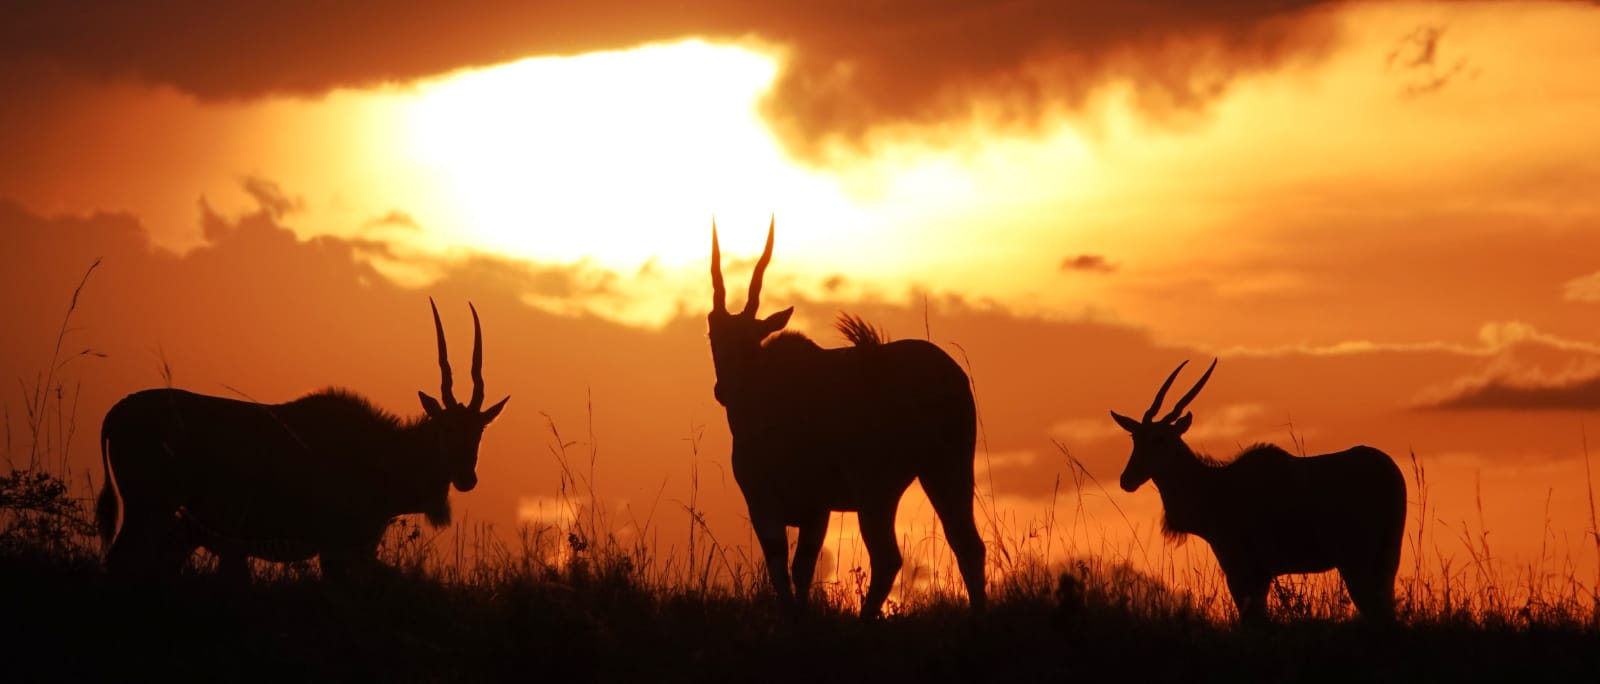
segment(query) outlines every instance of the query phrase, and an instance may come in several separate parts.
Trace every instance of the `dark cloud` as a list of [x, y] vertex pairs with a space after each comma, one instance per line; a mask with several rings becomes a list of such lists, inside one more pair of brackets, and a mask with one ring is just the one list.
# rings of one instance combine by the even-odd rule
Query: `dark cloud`
[[1386, 69], [1401, 79], [1401, 92], [1406, 98], [1430, 94], [1443, 89], [1453, 80], [1461, 76], [1476, 77], [1477, 72], [1465, 57], [1441, 58], [1442, 45], [1447, 29], [1445, 25], [1426, 24], [1418, 26], [1398, 40], [1386, 59]]
[[1154, 117], [1195, 111], [1219, 96], [1240, 75], [1271, 69], [1297, 58], [1320, 56], [1332, 45], [1335, 31], [1327, 13], [1311, 10], [1318, 2], [1193, 2], [1154, 0], [1131, 2], [1061, 2], [1040, 0], [1004, 3], [929, 2], [863, 6], [835, 17], [818, 17], [792, 38], [795, 49], [764, 110], [794, 152], [815, 159], [832, 143], [860, 145], [879, 129], [900, 125], [932, 126], [976, 116], [1004, 125], [1026, 127], [1037, 124], [1053, 110], [1081, 108], [1104, 85], [1121, 82], [1132, 86], [1138, 106]]
[[422, 228], [413, 216], [406, 212], [398, 210], [392, 210], [385, 214], [370, 220], [363, 225], [364, 228], [399, 228], [411, 231], [416, 231]]
[[[300, 208], [302, 201], [297, 197], [292, 198], [274, 181], [252, 177], [241, 178], [242, 188], [259, 204], [256, 211], [234, 219], [220, 214], [203, 197], [199, 203], [202, 233], [211, 244], [249, 245], [265, 254], [292, 252], [301, 243], [328, 252], [335, 261], [350, 263], [361, 280], [368, 282], [382, 277], [369, 264], [375, 258], [425, 266], [442, 274], [443, 282], [469, 290], [486, 290], [512, 292], [554, 300], [588, 300], [595, 297], [616, 296], [616, 274], [584, 262], [569, 264], [543, 264], [479, 253], [462, 258], [438, 258], [400, 252], [392, 242], [380, 239], [319, 236], [302, 241], [292, 229], [280, 223], [284, 215]], [[393, 211], [378, 220], [386, 224], [416, 225], [407, 213]]]
[[242, 189], [256, 201], [262, 210], [277, 220], [304, 208], [304, 199], [299, 196], [293, 196], [284, 191], [280, 185], [273, 181], [253, 176], [246, 176], [240, 180]]
[[1386, 58], [1387, 66], [1392, 69], [1414, 69], [1431, 68], [1436, 65], [1438, 47], [1446, 28], [1440, 25], [1419, 25], [1399, 40]]
[[735, 0], [557, 2], [553, 1], [473, 0], [451, 3], [360, 2], [155, 0], [151, 2], [11, 2], [0, 9], [0, 62], [54, 65], [93, 77], [169, 85], [207, 100], [250, 98], [270, 94], [319, 95], [335, 88], [408, 81], [461, 68], [536, 56], [573, 54], [692, 37], [727, 40], [755, 39], [786, 50], [785, 66], [763, 109], [792, 151], [816, 160], [831, 143], [862, 144], [874, 130], [901, 125], [932, 126], [982, 113], [988, 119], [1026, 127], [1053, 109], [1077, 107], [1108, 82], [1128, 82], [1145, 110], [1158, 115], [1201, 108], [1240, 75], [1274, 68], [1292, 59], [1319, 56], [1333, 43], [1334, 23], [1316, 0], [1238, 0], [1202, 3], [1185, 0], [971, 2], [948, 0], [861, 3], [843, 0], [803, 3], [752, 3]]
[[1461, 384], [1453, 394], [1425, 402], [1420, 408], [1442, 410], [1490, 410], [1545, 411], [1586, 410], [1600, 409], [1600, 373], [1557, 380], [1523, 381], [1507, 378], [1489, 378]]
[[1071, 271], [1105, 273], [1114, 272], [1117, 267], [1107, 261], [1103, 255], [1081, 254], [1076, 256], [1065, 258], [1061, 264], [1060, 269], [1065, 272]]
[[463, 285], [475, 285], [483, 289], [497, 289], [556, 299], [585, 299], [596, 296], [616, 296], [617, 273], [594, 267], [586, 262], [567, 265], [533, 265], [526, 261], [480, 254], [458, 262], [453, 267], [453, 278], [467, 280]]
[[650, 256], [639, 268], [636, 272], [635, 276], [642, 279], [653, 277], [659, 275], [661, 271], [661, 265], [659, 262], [659, 257]]

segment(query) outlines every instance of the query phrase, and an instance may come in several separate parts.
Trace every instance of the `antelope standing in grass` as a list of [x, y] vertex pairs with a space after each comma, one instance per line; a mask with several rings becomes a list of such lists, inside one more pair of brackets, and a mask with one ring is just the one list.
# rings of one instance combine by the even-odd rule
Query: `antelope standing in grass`
[[1133, 436], [1133, 449], [1121, 478], [1122, 489], [1132, 493], [1147, 481], [1154, 481], [1165, 509], [1164, 531], [1170, 536], [1196, 534], [1213, 548], [1242, 622], [1257, 623], [1265, 621], [1267, 593], [1276, 575], [1337, 570], [1362, 617], [1379, 622], [1391, 621], [1394, 609], [1394, 580], [1398, 569], [1406, 512], [1406, 489], [1401, 471], [1385, 452], [1365, 446], [1313, 457], [1296, 457], [1275, 446], [1263, 444], [1247, 448], [1231, 461], [1221, 464], [1191, 450], [1182, 439], [1194, 416], [1184, 411], [1206, 383], [1216, 365], [1215, 359], [1200, 380], [1163, 418], [1155, 419], [1167, 392], [1186, 361], [1171, 373], [1140, 421], [1112, 412], [1113, 419]]
[[[450, 524], [449, 488], [470, 492], [476, 485], [477, 452], [484, 428], [501, 412], [509, 396], [484, 411], [481, 329], [473, 307], [474, 337], [471, 374], [474, 385], [470, 401], [464, 406], [454, 398], [444, 332], [435, 306], [433, 313], [442, 381], [440, 401], [419, 391], [424, 416], [403, 421], [348, 391], [330, 388], [283, 404], [263, 404], [202, 395], [175, 389], [150, 389], [127, 396], [112, 407], [103, 421], [101, 443], [106, 479], [96, 507], [100, 533], [110, 545], [106, 564], [114, 575], [174, 573], [198, 546], [217, 554], [222, 574], [248, 579], [248, 556], [284, 562], [320, 556], [324, 575], [336, 576], [375, 563], [376, 548], [390, 520], [402, 514], [423, 513], [436, 527]], [[119, 493], [124, 524], [117, 531]]]
[[[714, 223], [711, 262], [714, 307], [708, 316], [709, 336], [716, 376], [715, 397], [725, 407], [733, 440], [732, 465], [780, 602], [794, 614], [804, 610], [831, 511], [857, 511], [862, 540], [870, 556], [871, 580], [861, 607], [862, 618], [877, 617], [902, 564], [894, 528], [899, 499], [914, 479], [919, 480], [945, 529], [976, 613], [985, 607], [985, 547], [973, 520], [975, 407], [967, 374], [936, 345], [920, 340], [886, 341], [861, 320], [843, 316], [838, 327], [854, 345], [826, 350], [800, 333], [782, 332], [794, 308], [757, 319], [762, 278], [772, 256], [774, 228], [771, 224], [764, 251], [754, 269], [744, 310], [729, 314]], [[791, 590], [786, 527], [798, 527]]]

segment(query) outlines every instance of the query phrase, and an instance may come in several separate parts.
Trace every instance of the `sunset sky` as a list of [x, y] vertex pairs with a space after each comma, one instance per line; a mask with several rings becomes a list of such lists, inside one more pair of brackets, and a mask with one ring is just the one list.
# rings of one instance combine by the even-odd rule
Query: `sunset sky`
[[[484, 440], [478, 491], [454, 495], [458, 521], [561, 521], [559, 444], [596, 462], [591, 491], [615, 524], [681, 546], [692, 496], [723, 543], [749, 542], [705, 337], [710, 225], [716, 218], [730, 283], [744, 283], [772, 215], [778, 232], [763, 311], [796, 306], [793, 327], [835, 347], [834, 314], [857, 312], [899, 338], [929, 337], [971, 368], [981, 413], [980, 492], [1022, 537], [1053, 501], [1068, 518], [1075, 492], [1065, 447], [1104, 485], [1082, 492], [1095, 517], [1079, 543], [1125, 548], [1129, 524], [1148, 537], [1160, 521], [1157, 493], [1114, 488], [1130, 444], [1106, 411], [1138, 414], [1177, 362], [1222, 360], [1197, 402], [1190, 444], [1223, 458], [1258, 440], [1313, 454], [1365, 443], [1428, 468], [1427, 544], [1450, 556], [1485, 527], [1499, 563], [1596, 566], [1584, 442], [1600, 440], [1600, 3], [1367, 3], [1268, 1], [748, 3], [734, 0], [420, 3], [7, 3], [0, 12], [0, 270], [7, 319], [0, 347], [10, 454], [28, 454], [26, 395], [46, 370], [73, 289], [97, 257], [62, 350], [70, 359], [57, 375], [81, 393], [70, 464], [99, 480], [98, 419], [122, 395], [167, 383], [198, 392], [277, 403], [329, 385], [351, 387], [396, 413], [418, 414], [414, 390], [437, 388], [426, 296], [437, 299], [461, 365], [470, 340], [469, 299], [483, 316], [488, 394], [513, 398]], [[901, 525], [913, 541], [926, 524], [927, 506], [908, 496]]]

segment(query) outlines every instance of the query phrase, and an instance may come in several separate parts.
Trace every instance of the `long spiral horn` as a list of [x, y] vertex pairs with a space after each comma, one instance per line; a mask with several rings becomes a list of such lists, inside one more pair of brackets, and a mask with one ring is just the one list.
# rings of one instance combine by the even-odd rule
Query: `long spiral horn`
[[474, 346], [470, 374], [474, 385], [468, 406], [475, 411], [481, 409], [484, 399], [484, 383], [482, 375], [482, 339], [479, 318], [474, 306], [469, 301], [469, 308], [472, 313], [474, 328]]
[[1153, 403], [1147, 410], [1142, 418], [1142, 422], [1146, 423], [1150, 423], [1160, 409], [1166, 395], [1179, 372], [1188, 364], [1186, 359], [1173, 371], [1165, 381], [1155, 396]]
[[1217, 359], [1214, 358], [1213, 362], [1194, 387], [1181, 398], [1174, 407], [1166, 416], [1161, 419], [1161, 422], [1171, 422], [1181, 415], [1191, 401], [1195, 398], [1206, 383], [1211, 375], [1217, 364]]
[[753, 316], [758, 313], [759, 297], [763, 281], [764, 273], [770, 262], [774, 243], [775, 225], [775, 214], [769, 222], [769, 232], [763, 253], [756, 265], [750, 282], [748, 299], [742, 314]]
[[726, 312], [726, 291], [720, 265], [720, 252], [715, 221], [713, 217], [712, 234], [711, 263], [711, 271], [713, 290], [713, 311], [720, 312]]
[[430, 306], [436, 330], [439, 365], [441, 370], [441, 399], [447, 409], [459, 405], [452, 393], [453, 379], [448, 359], [446, 340], [439, 314], [433, 299], [429, 297]]

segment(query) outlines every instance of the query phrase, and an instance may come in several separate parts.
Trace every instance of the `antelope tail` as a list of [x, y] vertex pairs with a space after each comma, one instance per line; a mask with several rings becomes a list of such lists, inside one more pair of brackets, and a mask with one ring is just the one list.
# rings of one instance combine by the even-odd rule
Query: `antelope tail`
[[102, 488], [97, 500], [96, 511], [96, 519], [99, 533], [104, 546], [108, 548], [116, 532], [119, 514], [117, 496], [113, 483], [113, 477], [109, 463], [108, 449], [110, 441], [103, 427], [101, 437], [102, 461], [105, 475]]
[[885, 344], [888, 340], [888, 336], [874, 326], [858, 316], [846, 313], [841, 313], [835, 323], [835, 328], [853, 345], [858, 347]]

